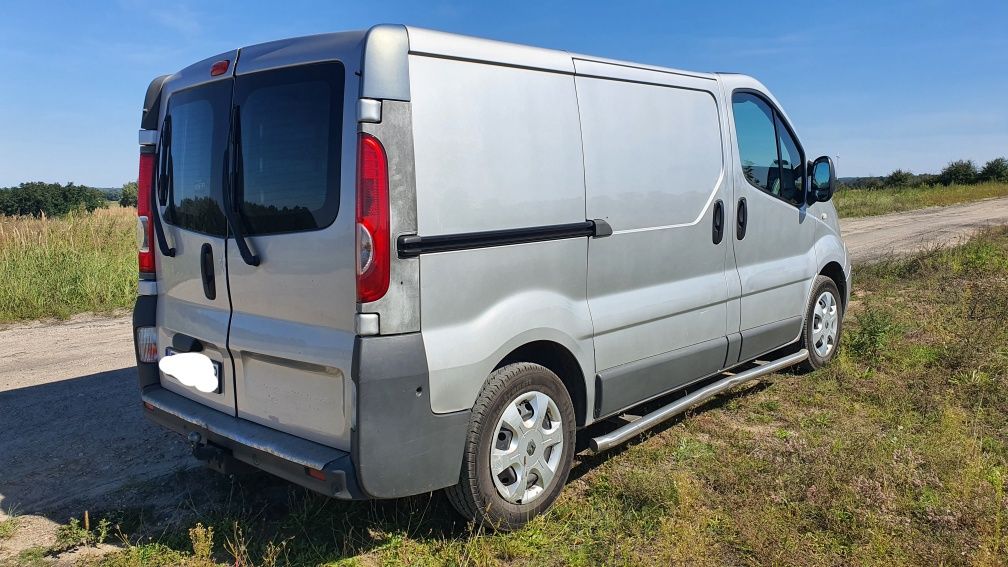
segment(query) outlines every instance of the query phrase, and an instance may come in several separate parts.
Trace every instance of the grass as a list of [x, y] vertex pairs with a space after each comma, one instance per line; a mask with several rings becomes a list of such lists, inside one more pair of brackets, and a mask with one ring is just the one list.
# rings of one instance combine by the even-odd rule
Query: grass
[[129, 307], [135, 298], [136, 276], [135, 209], [117, 207], [57, 218], [9, 217], [0, 216], [0, 323], [46, 317], [65, 317], [81, 312], [91, 311], [104, 312]]
[[188, 477], [176, 508], [186, 512], [164, 527], [154, 527], [159, 510], [112, 512], [113, 520], [124, 534], [124, 549], [86, 563], [118, 567], [146, 565], [663, 565], [784, 564], [811, 565], [1005, 565], [1008, 561], [1008, 389], [1008, 229], [989, 230], [964, 245], [859, 268], [840, 353], [831, 366], [807, 375], [781, 374], [730, 392], [632, 444], [599, 457], [580, 456], [567, 487], [550, 512], [513, 534], [477, 533], [458, 521], [440, 494], [384, 502], [346, 503], [323, 498], [260, 474], [232, 481], [218, 476]]
[[840, 217], [855, 217], [880, 215], [935, 206], [945, 206], [990, 198], [1008, 196], [1008, 183], [984, 183], [975, 185], [930, 186], [898, 188], [888, 188], [872, 190], [862, 189], [842, 189], [834, 195], [834, 202]]
[[7, 539], [13, 536], [17, 527], [18, 521], [16, 516], [11, 516], [0, 522], [0, 541]]

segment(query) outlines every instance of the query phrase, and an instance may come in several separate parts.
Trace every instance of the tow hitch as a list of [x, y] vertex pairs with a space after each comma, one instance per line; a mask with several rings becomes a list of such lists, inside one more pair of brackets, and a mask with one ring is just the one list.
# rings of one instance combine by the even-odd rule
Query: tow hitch
[[192, 453], [195, 458], [203, 462], [208, 466], [216, 470], [226, 472], [233, 461], [229, 450], [216, 446], [204, 441], [200, 432], [193, 431], [188, 434], [187, 439], [190, 443], [192, 447]]

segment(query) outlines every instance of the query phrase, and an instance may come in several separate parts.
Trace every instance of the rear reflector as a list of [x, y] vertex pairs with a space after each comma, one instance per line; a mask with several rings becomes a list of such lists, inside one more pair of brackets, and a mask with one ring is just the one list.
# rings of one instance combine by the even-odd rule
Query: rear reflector
[[157, 333], [155, 327], [138, 327], [136, 330], [136, 346], [139, 361], [143, 363], [156, 363], [158, 359]]
[[214, 63], [211, 68], [211, 76], [218, 76], [223, 74], [227, 72], [229, 65], [229, 60], [222, 60]]
[[153, 236], [153, 225], [151, 221], [151, 197], [156, 158], [156, 154], [151, 151], [142, 151], [140, 155], [139, 170], [137, 186], [137, 210], [138, 218], [137, 231], [138, 259], [139, 271], [142, 279], [154, 279], [155, 273], [155, 258], [152, 248]]
[[155, 407], [151, 404], [147, 402], [143, 402], [143, 406], [144, 406], [146, 410], [150, 411], [154, 411]]
[[319, 470], [309, 467], [305, 467], [305, 471], [307, 475], [318, 480], [322, 481], [326, 481], [326, 477], [325, 473]]
[[356, 212], [357, 222], [356, 253], [357, 289], [358, 301], [362, 303], [372, 302], [382, 298], [389, 288], [390, 266], [390, 241], [388, 180], [387, 161], [384, 149], [379, 141], [369, 134], [363, 133], [359, 136], [356, 191]]

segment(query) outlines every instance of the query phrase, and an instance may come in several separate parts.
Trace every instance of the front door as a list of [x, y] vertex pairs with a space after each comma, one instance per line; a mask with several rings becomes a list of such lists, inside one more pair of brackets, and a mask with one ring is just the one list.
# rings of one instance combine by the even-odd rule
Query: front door
[[737, 91], [732, 94], [731, 104], [738, 162], [734, 170], [734, 220], [730, 224], [734, 229], [734, 252], [741, 285], [740, 330], [742, 334], [741, 360], [752, 358], [796, 339], [801, 329], [801, 320], [809, 285], [815, 273], [813, 242], [814, 220], [807, 215], [805, 158], [796, 138], [778, 111], [761, 95], [753, 91]]

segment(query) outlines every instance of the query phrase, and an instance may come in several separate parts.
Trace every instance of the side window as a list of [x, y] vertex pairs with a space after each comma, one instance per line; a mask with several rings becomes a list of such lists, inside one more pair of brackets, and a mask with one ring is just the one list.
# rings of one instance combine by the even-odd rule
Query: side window
[[238, 79], [237, 100], [241, 123], [241, 212], [247, 224], [250, 235], [313, 230], [326, 227], [334, 221], [338, 212], [340, 172], [343, 90], [343, 65], [336, 63], [324, 63], [251, 74]]
[[781, 170], [780, 177], [780, 190], [778, 196], [795, 205], [800, 205], [804, 202], [805, 170], [804, 160], [797, 146], [787, 128], [780, 119], [779, 115], [775, 115], [775, 122], [778, 134], [780, 153], [780, 166]]
[[764, 191], [772, 193], [774, 187], [779, 187], [779, 176], [777, 144], [773, 113], [762, 99], [747, 93], [736, 93], [732, 99], [732, 105], [739, 151], [743, 172], [749, 182]]
[[732, 103], [740, 160], [744, 175], [751, 184], [768, 193], [797, 206], [804, 202], [805, 168], [804, 159], [795, 141], [777, 113], [761, 98], [753, 94], [741, 92], [733, 94]]

